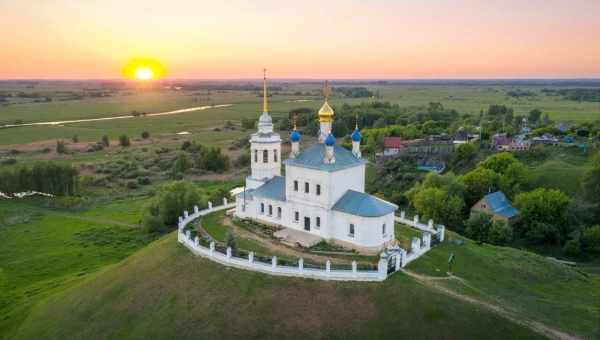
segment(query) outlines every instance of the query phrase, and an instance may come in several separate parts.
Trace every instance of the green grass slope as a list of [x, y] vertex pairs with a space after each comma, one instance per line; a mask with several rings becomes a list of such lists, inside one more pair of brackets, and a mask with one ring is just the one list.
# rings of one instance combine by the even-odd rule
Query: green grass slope
[[79, 285], [49, 297], [35, 308], [16, 334], [16, 339], [103, 338], [109, 339], [146, 338], [160, 339], [173, 338], [183, 339], [214, 338], [299, 338], [408, 338], [452, 339], [485, 338], [537, 338], [537, 335], [496, 315], [468, 304], [464, 304], [421, 285], [406, 275], [398, 274], [382, 283], [341, 283], [274, 277], [246, 271], [231, 269], [194, 256], [177, 242], [174, 233], [162, 238], [118, 264], [89, 277]]
[[[479, 245], [472, 241], [458, 236], [450, 231], [448, 235], [450, 240], [434, 248], [418, 260], [410, 264], [407, 268], [418, 273], [433, 276], [445, 276], [448, 269], [448, 257], [451, 252], [455, 254], [454, 274], [463, 280], [441, 280], [437, 282], [453, 290], [502, 307], [510, 311], [573, 335], [589, 338], [600, 338], [600, 275], [589, 273], [563, 265], [533, 253], [508, 247], [501, 247], [485, 244]], [[463, 239], [464, 244], [460, 245], [453, 240]]]

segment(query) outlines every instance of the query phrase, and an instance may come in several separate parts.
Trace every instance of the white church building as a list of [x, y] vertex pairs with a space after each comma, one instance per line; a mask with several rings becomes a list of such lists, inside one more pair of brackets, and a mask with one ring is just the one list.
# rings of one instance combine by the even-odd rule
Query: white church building
[[360, 142], [362, 137], [357, 127], [352, 134], [352, 152], [338, 145], [331, 131], [334, 112], [328, 103], [326, 94], [324, 103], [318, 113], [320, 124], [319, 143], [303, 149], [300, 144], [301, 136], [295, 126], [289, 137], [291, 144], [291, 152], [289, 158], [283, 162], [285, 167], [285, 176], [281, 176], [281, 136], [274, 131], [272, 119], [268, 111], [266, 76], [263, 83], [263, 111], [258, 123], [258, 131], [250, 137], [251, 167], [251, 174], [246, 180], [244, 191], [236, 195], [235, 216], [267, 224], [276, 225], [315, 235], [325, 240], [364, 252], [376, 253], [395, 241], [394, 228], [394, 214], [398, 207], [391, 203], [365, 193], [365, 173], [366, 161], [361, 157]]

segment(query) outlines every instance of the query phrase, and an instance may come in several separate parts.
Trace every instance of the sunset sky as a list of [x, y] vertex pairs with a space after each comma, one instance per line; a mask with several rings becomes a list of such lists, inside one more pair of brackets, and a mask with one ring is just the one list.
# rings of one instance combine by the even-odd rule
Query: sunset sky
[[268, 67], [271, 78], [543, 78], [600, 77], [600, 0], [481, 0], [395, 0], [297, 1], [224, 0], [220, 1], [182, 0], [0, 0], [0, 78], [119, 78], [124, 64], [132, 58], [156, 58], [165, 65], [168, 78], [258, 78], [263, 67]]

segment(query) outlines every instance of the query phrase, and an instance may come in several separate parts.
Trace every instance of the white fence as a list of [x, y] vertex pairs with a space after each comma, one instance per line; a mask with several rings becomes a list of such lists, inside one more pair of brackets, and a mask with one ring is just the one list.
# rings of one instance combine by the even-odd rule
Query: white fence
[[395, 221], [399, 223], [405, 224], [428, 233], [430, 233], [438, 237], [439, 242], [443, 242], [445, 235], [445, 226], [440, 224], [434, 225], [434, 221], [430, 219], [427, 224], [420, 223], [418, 214], [411, 219], [406, 218], [405, 211], [401, 211], [401, 215], [395, 217]]
[[[323, 280], [344, 281], [382, 281], [386, 279], [388, 274], [388, 261], [393, 261], [392, 272], [398, 270], [427, 252], [431, 247], [431, 235], [437, 233], [442, 242], [444, 235], [444, 226], [438, 224], [437, 229], [419, 223], [417, 217], [412, 221], [405, 219], [403, 211], [401, 217], [396, 217], [397, 221], [424, 231], [422, 240], [416, 237], [412, 239], [410, 252], [398, 247], [389, 251], [382, 253], [376, 270], [359, 270], [356, 261], [352, 261], [352, 270], [332, 269], [330, 260], [326, 260], [325, 269], [311, 268], [305, 268], [303, 259], [299, 257], [297, 266], [278, 265], [277, 257], [273, 256], [270, 263], [266, 263], [255, 260], [255, 252], [250, 252], [247, 258], [236, 257], [232, 253], [232, 249], [228, 247], [224, 254], [215, 249], [215, 242], [211, 242], [208, 248], [202, 245], [197, 235], [192, 239], [190, 230], [185, 230], [186, 225], [199, 217], [218, 211], [233, 208], [236, 203], [228, 203], [225, 198], [222, 206], [213, 206], [209, 201], [207, 209], [201, 210], [196, 206], [192, 215], [187, 211], [179, 217], [178, 232], [178, 242], [189, 249], [196, 255], [204, 257], [227, 266], [279, 276], [284, 276], [310, 278]], [[434, 224], [430, 222], [430, 226]]]

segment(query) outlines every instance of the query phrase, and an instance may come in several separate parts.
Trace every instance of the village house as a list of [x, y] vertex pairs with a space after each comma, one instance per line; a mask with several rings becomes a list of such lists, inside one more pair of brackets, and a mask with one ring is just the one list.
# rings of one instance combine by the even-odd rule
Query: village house
[[484, 213], [491, 216], [494, 221], [500, 220], [511, 224], [516, 220], [518, 213], [517, 209], [513, 207], [507, 197], [500, 190], [486, 195], [475, 204], [471, 209], [471, 215]]

